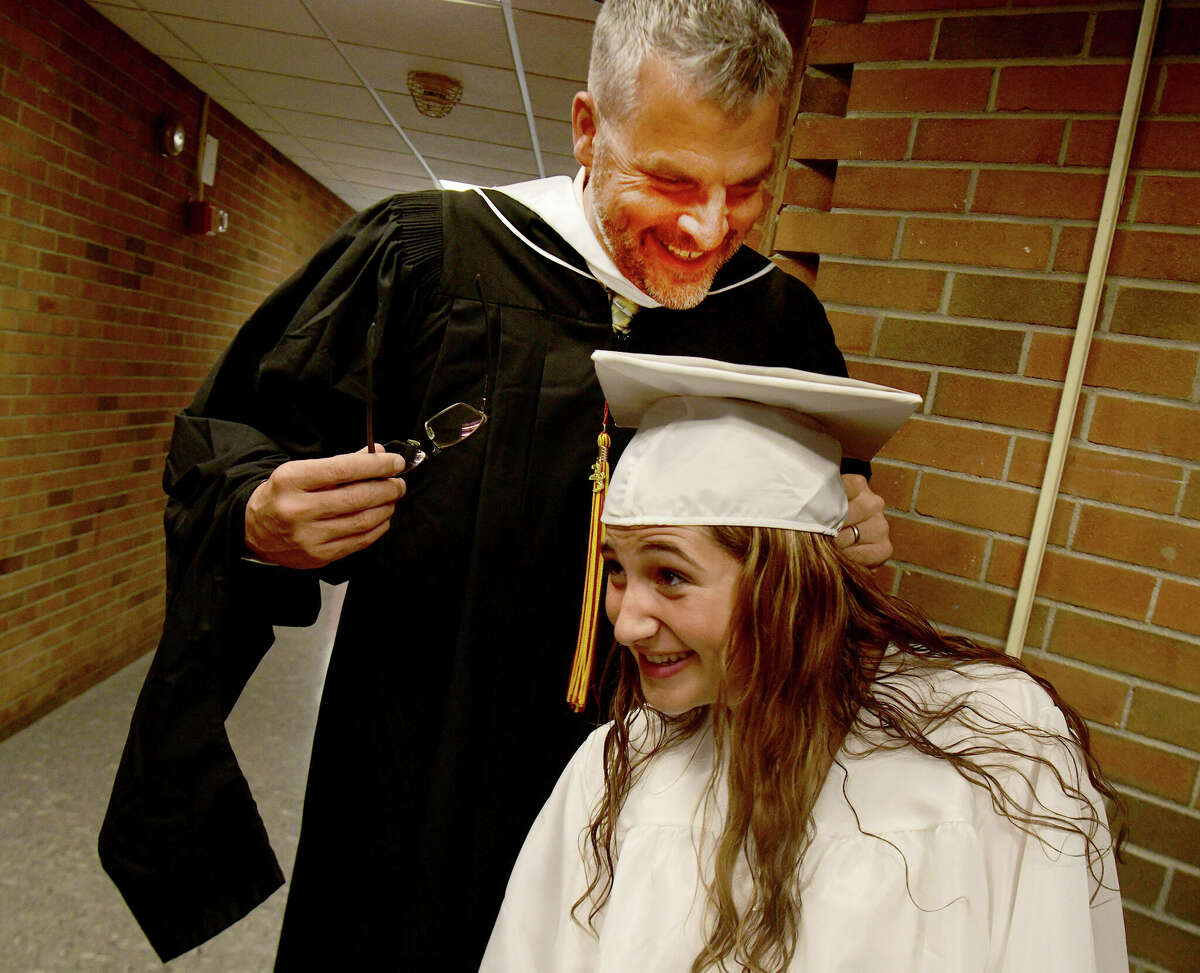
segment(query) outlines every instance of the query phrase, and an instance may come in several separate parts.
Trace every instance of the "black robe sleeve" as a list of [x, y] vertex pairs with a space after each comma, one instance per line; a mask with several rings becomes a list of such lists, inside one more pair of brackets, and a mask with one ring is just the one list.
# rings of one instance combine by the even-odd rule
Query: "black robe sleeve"
[[167, 601], [163, 635], [138, 701], [99, 838], [100, 859], [162, 960], [167, 961], [201, 943], [245, 915], [283, 883], [283, 876], [223, 725], [243, 687], [273, 640], [272, 624], [311, 624], [320, 606], [317, 574], [255, 564], [243, 558], [244, 507], [251, 491], [284, 461], [357, 450], [364, 444], [363, 381], [366, 328], [377, 316], [395, 329], [426, 316], [440, 270], [442, 223], [438, 194], [393, 198], [361, 214], [337, 232], [309, 263], [275, 291], [245, 324], [190, 406], [178, 416], [166, 465]]

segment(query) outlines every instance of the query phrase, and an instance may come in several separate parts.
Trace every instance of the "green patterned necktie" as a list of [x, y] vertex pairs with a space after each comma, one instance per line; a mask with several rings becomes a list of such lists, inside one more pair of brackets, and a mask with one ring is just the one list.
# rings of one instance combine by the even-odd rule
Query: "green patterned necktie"
[[639, 309], [639, 304], [619, 294], [612, 292], [610, 303], [613, 330], [619, 335], [628, 337], [632, 319]]

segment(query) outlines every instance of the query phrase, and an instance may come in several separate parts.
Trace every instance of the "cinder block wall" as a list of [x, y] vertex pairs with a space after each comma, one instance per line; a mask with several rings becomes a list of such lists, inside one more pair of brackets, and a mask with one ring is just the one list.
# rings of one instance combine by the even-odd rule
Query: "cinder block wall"
[[[187, 403], [206, 371], [249, 312], [349, 214], [348, 208], [214, 103], [208, 129], [220, 142], [217, 176], [206, 197], [230, 213], [230, 231], [219, 237], [189, 237], [183, 230], [183, 205], [193, 191], [201, 93], [80, 0], [0, 0], [0, 737], [8, 734], [153, 647], [162, 624], [163, 576], [161, 469], [173, 414]], [[184, 121], [188, 146], [180, 158], [164, 158], [155, 151], [154, 122], [167, 113]]]
[[[876, 463], [876, 488], [889, 500], [896, 559], [881, 581], [922, 607], [945, 627], [1002, 647], [1008, 630], [1072, 340], [1138, 22], [1135, 2], [1056, 4], [922, 0], [817, 0], [775, 244], [777, 261], [813, 284], [828, 308], [852, 375], [920, 392], [925, 406]], [[1195, 3], [1169, 3], [1163, 8], [1095, 338], [1024, 655], [1088, 717], [1097, 752], [1129, 803], [1133, 846], [1121, 874], [1135, 971], [1200, 970], [1200, 383], [1200, 10]]]

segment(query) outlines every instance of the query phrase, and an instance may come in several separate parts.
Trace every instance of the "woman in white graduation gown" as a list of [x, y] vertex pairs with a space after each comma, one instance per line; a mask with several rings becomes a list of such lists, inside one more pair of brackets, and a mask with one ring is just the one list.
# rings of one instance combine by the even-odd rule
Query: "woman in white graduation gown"
[[847, 380], [704, 361], [597, 352], [596, 365], [616, 423], [639, 427], [616, 469], [604, 506], [607, 611], [615, 626], [619, 680], [611, 723], [596, 730], [573, 758], [526, 839], [481, 967], [487, 973], [670, 973], [702, 970], [993, 973], [1125, 973], [1128, 967], [1111, 840], [1102, 798], [1117, 799], [1088, 750], [1086, 726], [1046, 681], [1029, 675], [1017, 661], [960, 638], [942, 636], [912, 607], [880, 591], [868, 574], [840, 555], [835, 539], [847, 508], [838, 468], [841, 451], [868, 460], [919, 401], [915, 396]]

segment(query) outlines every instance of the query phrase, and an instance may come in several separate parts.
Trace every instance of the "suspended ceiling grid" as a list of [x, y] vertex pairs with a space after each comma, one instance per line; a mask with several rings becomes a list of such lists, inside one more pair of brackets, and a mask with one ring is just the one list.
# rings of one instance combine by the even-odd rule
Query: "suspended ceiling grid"
[[[147, 49], [157, 55], [356, 210], [392, 193], [431, 188], [434, 179], [473, 184], [498, 185], [538, 177], [539, 169], [503, 7], [499, 0], [89, 0], [92, 6]], [[584, 87], [592, 26], [599, 4], [594, 0], [510, 0], [512, 20], [545, 175], [574, 174], [578, 166], [571, 154], [570, 107], [573, 94]], [[407, 74], [413, 70], [438, 72], [462, 81], [461, 101], [443, 118], [431, 118], [419, 113], [407, 88]], [[404, 134], [399, 132], [372, 96], [372, 88]], [[405, 135], [426, 163], [407, 146]]]

